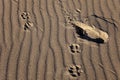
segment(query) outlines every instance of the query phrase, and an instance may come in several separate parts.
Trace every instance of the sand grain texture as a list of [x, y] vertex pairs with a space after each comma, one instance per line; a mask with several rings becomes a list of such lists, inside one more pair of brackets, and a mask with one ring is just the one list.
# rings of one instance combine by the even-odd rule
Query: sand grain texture
[[[120, 80], [120, 23], [120, 0], [1, 0], [0, 3], [0, 60], [0, 80]], [[64, 27], [72, 27], [72, 25], [68, 24], [69, 20], [68, 18], [79, 20], [85, 22], [85, 24], [94, 25], [98, 28], [107, 32], [109, 36], [109, 41], [105, 44], [98, 44], [94, 42], [86, 40], [84, 44], [84, 42], [76, 41], [76, 33], [75, 29], [69, 29]], [[69, 71], [66, 72], [65, 69], [70, 65], [80, 65], [83, 72], [80, 73], [80, 76], [76, 77], [72, 77], [69, 73]], [[77, 42], [80, 44], [80, 52], [77, 54], [70, 54], [72, 53], [69, 46], [72, 44], [77, 44]], [[28, 21], [22, 18], [21, 15], [24, 11], [30, 13], [30, 17], [29, 21], [31, 25], [27, 25], [25, 30], [25, 25]], [[75, 11], [78, 9], [81, 10], [81, 13]]]

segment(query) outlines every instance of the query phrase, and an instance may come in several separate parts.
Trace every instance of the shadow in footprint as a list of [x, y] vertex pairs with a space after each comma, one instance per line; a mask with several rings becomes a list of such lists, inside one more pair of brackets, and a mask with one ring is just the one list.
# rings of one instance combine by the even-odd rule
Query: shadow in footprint
[[69, 46], [72, 53], [80, 53], [81, 52], [79, 44], [72, 44]]
[[69, 74], [73, 77], [79, 77], [83, 71], [84, 70], [82, 70], [80, 65], [71, 65], [73, 66], [69, 66], [68, 69]]
[[104, 40], [100, 38], [96, 38], [96, 39], [91, 38], [88, 36], [87, 36], [86, 32], [82, 29], [76, 26], [75, 25], [76, 33], [80, 36], [77, 36], [83, 39], [87, 39], [85, 40], [92, 41], [98, 43], [104, 43]]

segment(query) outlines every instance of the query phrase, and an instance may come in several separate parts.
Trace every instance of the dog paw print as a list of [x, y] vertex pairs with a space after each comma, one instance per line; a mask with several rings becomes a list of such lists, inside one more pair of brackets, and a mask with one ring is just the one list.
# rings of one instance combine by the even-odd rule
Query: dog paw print
[[71, 52], [74, 53], [80, 53], [81, 52], [80, 47], [80, 45], [78, 44], [71, 44], [70, 47]]
[[80, 65], [71, 65], [73, 66], [69, 66], [67, 69], [68, 73], [73, 77], [79, 77], [83, 71]]
[[24, 30], [30, 29], [30, 27], [33, 27], [33, 23], [29, 21], [27, 21], [24, 25]]
[[30, 14], [27, 12], [23, 12], [21, 15], [22, 19], [29, 19], [30, 18]]
[[23, 12], [21, 15], [22, 19], [25, 21], [24, 24], [24, 30], [31, 29], [29, 28], [33, 27], [33, 24], [30, 20], [30, 13], [26, 12]]

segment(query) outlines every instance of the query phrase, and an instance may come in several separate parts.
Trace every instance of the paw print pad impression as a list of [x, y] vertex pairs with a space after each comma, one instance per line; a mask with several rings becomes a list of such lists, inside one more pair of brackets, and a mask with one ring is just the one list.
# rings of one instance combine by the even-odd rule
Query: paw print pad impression
[[68, 66], [67, 69], [67, 71], [71, 77], [79, 77], [83, 71], [80, 65], [71, 65], [73, 66]]
[[72, 44], [68, 47], [70, 47], [70, 51], [74, 54], [75, 53], [81, 53], [80, 46], [79, 44]]

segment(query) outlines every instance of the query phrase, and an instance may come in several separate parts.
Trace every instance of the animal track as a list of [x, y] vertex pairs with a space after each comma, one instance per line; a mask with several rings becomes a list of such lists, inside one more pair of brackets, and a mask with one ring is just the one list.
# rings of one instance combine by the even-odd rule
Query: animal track
[[80, 65], [71, 65], [73, 66], [68, 66], [67, 69], [68, 73], [73, 77], [79, 77], [83, 71]]
[[22, 18], [25, 19], [29, 19], [30, 18], [30, 14], [26, 12], [23, 12], [21, 15]]
[[72, 20], [74, 21], [71, 21], [71, 23], [73, 26], [73, 28], [74, 26], [76, 30], [76, 34], [77, 32], [80, 36], [82, 31], [82, 35], [81, 38], [87, 39], [87, 40], [99, 43], [104, 43], [108, 42], [109, 38], [109, 37], [108, 33], [95, 27], [96, 26], [90, 26], [81, 22], [76, 20], [77, 21]]
[[29, 21], [27, 21], [24, 25], [24, 30], [31, 29], [29, 28], [33, 26], [33, 23]]
[[80, 53], [81, 52], [80, 47], [80, 45], [78, 44], [71, 44], [70, 47], [71, 52], [74, 53]]
[[24, 26], [24, 30], [31, 29], [29, 28], [33, 27], [33, 24], [30, 20], [30, 14], [27, 12], [23, 12], [21, 15], [22, 19], [26, 20], [25, 21]]

